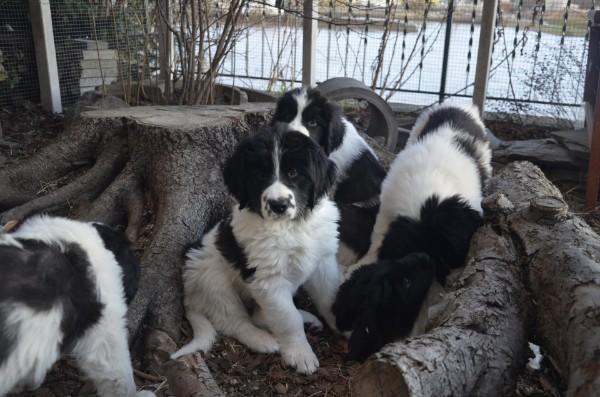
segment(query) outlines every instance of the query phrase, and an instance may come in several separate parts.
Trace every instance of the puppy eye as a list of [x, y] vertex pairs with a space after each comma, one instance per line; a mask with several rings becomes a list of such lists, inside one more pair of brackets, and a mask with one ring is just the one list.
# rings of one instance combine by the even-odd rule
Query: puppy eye
[[298, 174], [297, 170], [295, 168], [288, 171], [288, 176], [291, 178], [295, 178]]
[[317, 125], [317, 121], [315, 120], [311, 120], [307, 122], [307, 125], [312, 128], [316, 127]]
[[408, 278], [404, 277], [402, 281], [403, 288], [407, 289], [411, 288], [412, 284], [412, 281]]

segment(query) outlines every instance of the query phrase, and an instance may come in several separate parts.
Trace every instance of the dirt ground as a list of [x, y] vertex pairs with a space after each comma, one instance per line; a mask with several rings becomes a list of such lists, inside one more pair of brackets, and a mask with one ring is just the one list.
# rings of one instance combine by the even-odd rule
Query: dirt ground
[[[219, 337], [211, 352], [204, 357], [220, 389], [229, 396], [350, 396], [350, 385], [352, 377], [360, 364], [345, 361], [347, 342], [327, 329], [319, 332], [307, 330], [308, 339], [320, 361], [320, 367], [317, 373], [307, 376], [298, 374], [282, 366], [279, 355], [268, 355], [251, 352], [232, 338]], [[34, 154], [58, 136], [63, 128], [63, 117], [49, 115], [35, 108], [31, 107], [17, 110], [0, 110], [0, 123], [5, 141], [19, 143], [19, 148], [0, 146], [0, 169], [11, 166], [22, 159]], [[54, 366], [42, 387], [34, 392], [18, 394], [22, 397], [71, 396], [93, 395], [93, 385], [79, 373], [73, 359], [67, 356]], [[518, 383], [516, 394], [520, 396], [563, 396], [564, 388], [550, 359], [546, 358], [541, 370], [533, 372], [524, 371]], [[542, 128], [529, 128], [498, 122], [487, 125], [500, 139], [524, 139], [546, 137], [549, 131]], [[134, 354], [133, 362], [138, 385], [156, 392], [158, 396], [172, 396], [168, 384], [160, 375], [146, 370]], [[569, 182], [559, 186], [564, 192], [573, 212], [581, 212], [583, 192], [586, 186], [580, 182]], [[144, 245], [152, 231], [152, 224], [147, 224], [135, 247], [138, 253], [144, 249]], [[598, 231], [599, 217], [597, 212], [591, 215], [581, 214]], [[311, 310], [308, 298], [300, 294], [297, 303], [299, 307]], [[40, 191], [56, 188], [67, 182], [56, 181]], [[184, 320], [182, 329], [187, 338], [191, 337], [189, 326]]]

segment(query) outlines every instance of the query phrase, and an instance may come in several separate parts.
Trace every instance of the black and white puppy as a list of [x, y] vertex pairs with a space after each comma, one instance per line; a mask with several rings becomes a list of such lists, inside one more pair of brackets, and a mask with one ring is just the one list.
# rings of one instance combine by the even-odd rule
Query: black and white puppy
[[[469, 106], [438, 105], [423, 113], [417, 120], [404, 150], [397, 155], [382, 186], [381, 205], [373, 231], [369, 253], [346, 271], [346, 281], [340, 289], [333, 309], [340, 331], [353, 330], [354, 345], [363, 347], [355, 355], [363, 358], [393, 340], [424, 332], [427, 320], [427, 308], [437, 300], [450, 272], [464, 265], [472, 235], [482, 222], [481, 204], [483, 187], [491, 174], [491, 153], [484, 125], [476, 108]], [[364, 318], [370, 315], [368, 308], [354, 314], [352, 325], [347, 319], [349, 315], [342, 309], [346, 303], [354, 300], [356, 296], [377, 296], [369, 301], [374, 311], [377, 305], [390, 305], [380, 300], [395, 299], [397, 306], [396, 314], [404, 324], [399, 326], [387, 317], [380, 322], [381, 329], [358, 330], [369, 320]], [[397, 275], [403, 273], [393, 268], [398, 266], [418, 269], [420, 262], [423, 269], [419, 279], [406, 285]], [[424, 299], [405, 300], [397, 297], [411, 290], [430, 289]], [[390, 282], [404, 291], [386, 295], [376, 291]], [[429, 274], [430, 260], [435, 264], [435, 275], [433, 282], [423, 275]], [[364, 265], [376, 268], [369, 271], [356, 271]], [[417, 252], [426, 254], [409, 259], [405, 256]], [[405, 314], [417, 310], [418, 318]], [[378, 274], [377, 280], [368, 280], [372, 274]], [[384, 261], [396, 261], [394, 267]]]
[[433, 281], [435, 274], [435, 265], [428, 255], [421, 253], [414, 253], [398, 259], [386, 259], [369, 266], [364, 266], [358, 269], [341, 285], [332, 309], [336, 317], [337, 327], [341, 330], [352, 330], [349, 343], [349, 353], [347, 357], [350, 360], [364, 361], [368, 356], [377, 351], [387, 343], [403, 336], [409, 335], [416, 320], [422, 303]]
[[302, 373], [315, 373], [319, 363], [306, 338], [303, 322], [321, 327], [320, 321], [314, 316], [295, 307], [293, 297], [299, 287], [303, 286], [330, 327], [335, 328], [331, 307], [339, 285], [339, 277], [336, 259], [339, 212], [327, 195], [335, 180], [335, 166], [316, 143], [302, 133], [289, 131], [282, 125], [277, 124], [263, 128], [256, 134], [241, 141], [224, 168], [224, 182], [239, 204], [235, 205], [231, 215], [217, 225], [204, 236], [200, 245], [187, 251], [183, 275], [186, 315], [192, 326], [194, 334], [193, 340], [171, 356], [175, 358], [198, 350], [209, 351], [218, 332], [233, 337], [255, 351], [268, 353], [280, 350], [284, 363]]
[[[43, 381], [48, 370], [66, 352], [74, 354], [80, 368], [93, 381], [99, 396], [135, 396], [136, 392], [127, 340], [126, 316], [127, 308], [136, 292], [139, 279], [139, 265], [127, 239], [120, 233], [103, 224], [80, 222], [64, 218], [48, 216], [35, 216], [27, 219], [14, 233], [0, 233], [0, 351], [0, 396], [16, 391], [38, 387]], [[137, 396], [154, 396], [152, 392], [140, 391]]]
[[333, 193], [333, 197], [341, 212], [340, 233], [340, 251], [337, 256], [340, 264], [347, 266], [353, 264], [366, 253], [369, 247], [369, 240], [377, 213], [382, 182], [386, 174], [371, 147], [359, 134], [354, 126], [345, 117], [335, 102], [328, 100], [317, 88], [296, 88], [284, 94], [278, 101], [272, 122], [284, 122], [290, 130], [299, 131], [309, 136], [321, 146], [327, 155], [336, 165], [338, 172], [338, 177]]

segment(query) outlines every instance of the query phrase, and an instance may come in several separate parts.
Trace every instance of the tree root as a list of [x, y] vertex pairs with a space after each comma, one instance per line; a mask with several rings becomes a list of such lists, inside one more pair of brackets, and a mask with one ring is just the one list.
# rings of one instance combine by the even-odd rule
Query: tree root
[[72, 128], [62, 133], [57, 140], [44, 148], [38, 154], [0, 172], [0, 211], [4, 211], [21, 205], [35, 198], [40, 185], [40, 181], [50, 181], [55, 180], [86, 164], [91, 164], [97, 153], [97, 148], [105, 140], [113, 136], [115, 131], [122, 131], [123, 125], [120, 119], [109, 120], [107, 129], [107, 121], [91, 120], [78, 119]]
[[127, 147], [123, 138], [119, 136], [115, 136], [107, 142], [107, 143], [101, 151], [94, 165], [91, 169], [81, 176], [65, 186], [48, 194], [29, 201], [24, 204], [0, 214], [0, 224], [4, 224], [12, 220], [20, 220], [33, 213], [46, 211], [50, 212], [73, 198], [82, 199], [82, 196], [95, 197], [112, 181], [114, 177], [124, 165], [127, 158]]
[[171, 390], [177, 397], [222, 397], [224, 395], [214, 380], [205, 362], [199, 353], [183, 356], [176, 360], [172, 360], [168, 357], [176, 350], [176, 344], [165, 332], [155, 331], [149, 335], [146, 344], [151, 352], [148, 358], [149, 366], [159, 373], [163, 374], [167, 379]]

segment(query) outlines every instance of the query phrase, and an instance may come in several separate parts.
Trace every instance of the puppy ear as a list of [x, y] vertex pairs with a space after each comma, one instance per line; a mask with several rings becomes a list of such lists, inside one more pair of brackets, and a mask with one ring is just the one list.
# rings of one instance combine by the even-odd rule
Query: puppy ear
[[338, 105], [335, 102], [328, 100], [326, 104], [326, 110], [328, 114], [329, 121], [328, 126], [327, 140], [326, 144], [325, 151], [328, 155], [335, 150], [341, 146], [344, 138], [345, 132], [346, 127], [342, 121], [342, 112]]
[[309, 204], [309, 208], [313, 208], [319, 198], [328, 193], [328, 192], [334, 184], [337, 177], [337, 170], [335, 165], [325, 154], [321, 148], [316, 145], [314, 145], [310, 152], [311, 159], [313, 164], [312, 176], [312, 180], [314, 187], [312, 196]]
[[230, 192], [239, 203], [239, 208], [242, 209], [248, 205], [248, 196], [244, 180], [244, 166], [246, 153], [250, 145], [247, 139], [246, 139], [239, 143], [231, 157], [227, 160], [223, 172], [224, 182]]

